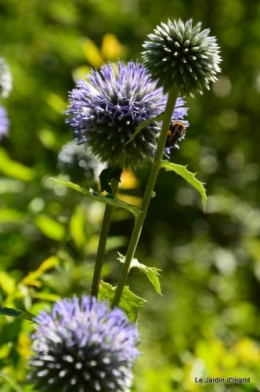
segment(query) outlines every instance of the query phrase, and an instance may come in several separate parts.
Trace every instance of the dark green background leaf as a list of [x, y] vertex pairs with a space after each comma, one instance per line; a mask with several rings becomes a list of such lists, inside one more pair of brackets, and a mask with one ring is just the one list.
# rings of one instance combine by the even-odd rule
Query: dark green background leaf
[[1, 307], [0, 310], [0, 314], [12, 317], [18, 317], [32, 321], [35, 316], [29, 312], [25, 310], [20, 310], [18, 311], [14, 309], [7, 307]]
[[119, 167], [115, 166], [113, 166], [103, 170], [100, 175], [100, 180], [101, 192], [105, 191], [112, 194], [111, 180], [113, 179], [117, 181], [118, 182], [120, 182], [121, 175], [123, 170]]

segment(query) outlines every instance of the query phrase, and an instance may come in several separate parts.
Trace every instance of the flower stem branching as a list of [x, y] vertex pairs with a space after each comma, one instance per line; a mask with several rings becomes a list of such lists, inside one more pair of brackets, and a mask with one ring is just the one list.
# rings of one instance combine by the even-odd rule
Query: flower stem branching
[[142, 204], [141, 208], [143, 212], [136, 218], [134, 227], [128, 248], [120, 279], [112, 303], [112, 308], [119, 305], [120, 301], [130, 268], [131, 262], [135, 254], [136, 248], [139, 240], [150, 201], [152, 197], [153, 191], [160, 168], [165, 146], [168, 131], [175, 105], [178, 95], [179, 90], [177, 87], [173, 86], [169, 92], [168, 98], [164, 115], [164, 118], [160, 135], [149, 179], [147, 185]]

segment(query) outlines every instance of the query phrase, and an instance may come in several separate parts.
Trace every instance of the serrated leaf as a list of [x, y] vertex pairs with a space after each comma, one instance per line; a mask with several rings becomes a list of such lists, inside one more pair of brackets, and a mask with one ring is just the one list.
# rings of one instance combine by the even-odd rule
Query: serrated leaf
[[[130, 269], [133, 268], [137, 268], [143, 272], [147, 277], [150, 281], [158, 294], [162, 295], [161, 290], [160, 282], [159, 280], [160, 272], [161, 270], [154, 267], [149, 267], [143, 264], [139, 263], [139, 261], [135, 258], [131, 260]], [[118, 260], [123, 263], [125, 262], [125, 257], [119, 253], [118, 252], [119, 256]]]
[[205, 189], [202, 182], [195, 178], [195, 174], [187, 170], [187, 167], [182, 165], [175, 164], [168, 161], [162, 161], [160, 166], [168, 171], [173, 171], [177, 174], [181, 176], [191, 185], [199, 192], [202, 198], [202, 202], [204, 211], [205, 213], [206, 204], [206, 200], [207, 198]]
[[140, 308], [143, 306], [146, 301], [142, 298], [138, 296], [131, 291], [128, 286], [125, 286], [120, 301], [119, 305], [121, 309], [123, 309], [126, 313], [128, 317], [132, 322], [136, 322], [139, 312]]
[[163, 120], [164, 113], [159, 114], [161, 115], [156, 116], [145, 121], [139, 124], [136, 129], [134, 133], [131, 137], [125, 144], [124, 146], [125, 146], [131, 142], [137, 135], [140, 131], [151, 123], [156, 121], [160, 121]]
[[[143, 305], [146, 301], [140, 297], [131, 292], [128, 286], [125, 286], [120, 300], [119, 307], [125, 312], [131, 322], [136, 322], [139, 312], [139, 310]], [[114, 287], [108, 283], [101, 281], [99, 289], [99, 299], [108, 300], [111, 304], [117, 287]]]
[[69, 188], [73, 189], [82, 194], [87, 196], [93, 200], [108, 204], [118, 208], [122, 208], [127, 210], [132, 213], [135, 217], [138, 217], [142, 212], [140, 209], [134, 206], [124, 202], [119, 199], [115, 196], [109, 193], [108, 194], [104, 196], [97, 192], [96, 192], [90, 188], [88, 189], [81, 187], [78, 185], [71, 182], [67, 182], [58, 180], [56, 179], [52, 179], [58, 184], [63, 185]]
[[1, 307], [0, 310], [0, 314], [12, 317], [18, 317], [32, 321], [35, 316], [29, 312], [25, 310], [22, 310], [22, 309], [18, 311], [14, 309], [7, 307]]

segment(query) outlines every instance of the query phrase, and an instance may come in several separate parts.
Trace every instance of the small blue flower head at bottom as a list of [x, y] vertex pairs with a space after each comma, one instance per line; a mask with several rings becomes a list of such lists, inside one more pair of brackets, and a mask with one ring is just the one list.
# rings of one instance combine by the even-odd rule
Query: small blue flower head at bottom
[[9, 122], [9, 120], [7, 116], [7, 112], [6, 112], [5, 108], [0, 105], [0, 140], [5, 136], [8, 134]]
[[32, 336], [34, 353], [30, 360], [30, 370], [28, 381], [34, 384], [39, 392], [122, 392], [129, 392], [132, 382], [132, 370], [133, 364], [139, 353], [136, 347], [138, 339], [137, 327], [129, 321], [124, 312], [117, 308], [110, 310], [108, 304], [100, 301], [93, 297], [83, 295], [81, 299], [74, 297], [70, 299], [63, 299], [55, 303], [51, 312], [42, 311], [34, 320], [37, 324], [36, 331]]

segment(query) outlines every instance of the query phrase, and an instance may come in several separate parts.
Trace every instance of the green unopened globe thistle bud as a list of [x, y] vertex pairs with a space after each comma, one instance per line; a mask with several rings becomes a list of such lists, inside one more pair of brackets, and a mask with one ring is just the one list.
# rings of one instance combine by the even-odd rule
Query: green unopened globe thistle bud
[[220, 72], [219, 64], [221, 61], [219, 54], [219, 47], [216, 41], [216, 37], [209, 36], [210, 29], [201, 30], [201, 22], [192, 27], [192, 19], [184, 23], [180, 20], [171, 22], [169, 19], [167, 24], [163, 23], [154, 30], [154, 34], [147, 35], [151, 39], [143, 44], [145, 51], [142, 53], [145, 66], [150, 72], [153, 80], [158, 80], [158, 86], [163, 87], [164, 93], [169, 92], [174, 84], [178, 86], [181, 94], [185, 94], [193, 96], [196, 92], [202, 95], [204, 88], [209, 89], [209, 83], [217, 81], [216, 74]]

